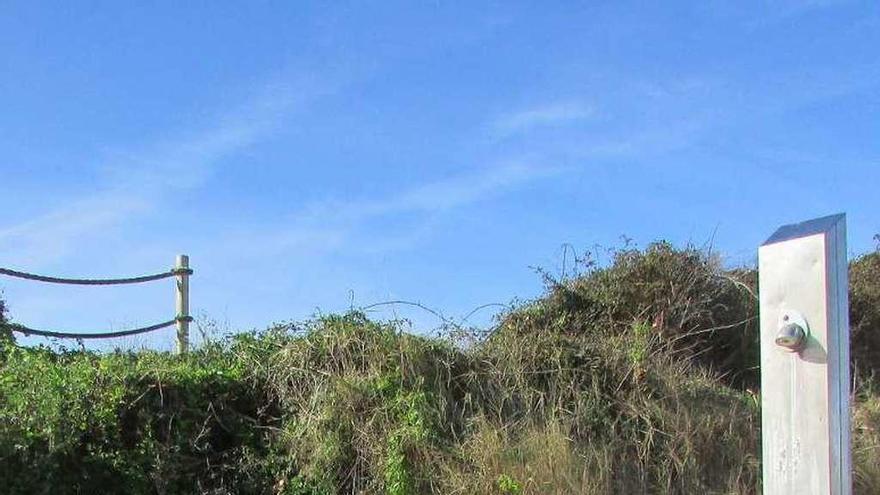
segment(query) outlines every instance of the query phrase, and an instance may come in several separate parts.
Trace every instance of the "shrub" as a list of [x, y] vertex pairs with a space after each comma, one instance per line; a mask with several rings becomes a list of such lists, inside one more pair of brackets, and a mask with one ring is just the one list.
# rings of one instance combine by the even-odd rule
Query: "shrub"
[[0, 373], [0, 475], [6, 493], [205, 493], [221, 488], [238, 493], [262, 493], [259, 471], [246, 468], [256, 460], [269, 458], [266, 431], [254, 428], [254, 423], [270, 426], [271, 403], [255, 384], [245, 380], [230, 347], [224, 352], [207, 348], [183, 357], [148, 352], [100, 355], [82, 351], [53, 352], [46, 349], [12, 348]]
[[756, 408], [748, 396], [714, 383], [709, 377], [663, 355], [653, 355], [634, 360], [611, 341], [547, 333], [521, 339], [508, 332], [465, 350], [450, 342], [405, 334], [398, 323], [373, 323], [357, 312], [298, 325], [281, 325], [259, 335], [246, 335], [198, 350], [184, 357], [147, 352], [98, 355], [91, 352], [14, 348], [0, 371], [0, 475], [7, 493], [275, 493], [300, 494], [379, 493], [398, 494], [466, 492], [544, 493], [553, 486], [563, 493], [645, 492], [692, 493], [750, 492], [756, 481]]
[[642, 250], [628, 248], [614, 251], [612, 263], [605, 267], [590, 265], [589, 270], [578, 278], [560, 281], [548, 279], [548, 295], [505, 316], [496, 331], [537, 332], [555, 331], [571, 335], [584, 334], [611, 336], [641, 331], [635, 340], [642, 348], [633, 352], [671, 352], [720, 374], [726, 383], [742, 388], [758, 386], [758, 331], [756, 291], [757, 280], [756, 271], [746, 269], [724, 270], [718, 258], [696, 248], [677, 249], [665, 242], [658, 242]]
[[7, 311], [4, 300], [0, 298], [0, 347], [3, 347], [5, 343], [13, 342], [13, 336], [11, 330], [5, 326], [7, 319], [6, 315]]
[[859, 375], [869, 379], [876, 376], [880, 370], [880, 250], [861, 256], [850, 263], [850, 315], [852, 360]]

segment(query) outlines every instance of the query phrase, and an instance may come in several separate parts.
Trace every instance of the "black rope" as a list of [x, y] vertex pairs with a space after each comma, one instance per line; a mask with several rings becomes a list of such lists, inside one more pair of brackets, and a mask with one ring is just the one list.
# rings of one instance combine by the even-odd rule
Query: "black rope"
[[132, 284], [147, 282], [173, 277], [182, 274], [192, 275], [193, 271], [187, 268], [176, 268], [164, 273], [127, 278], [109, 279], [72, 279], [46, 276], [17, 271], [0, 267], [0, 275], [5, 275], [13, 277], [36, 281], [49, 283], [79, 285], [109, 285]]
[[76, 333], [60, 332], [32, 329], [19, 324], [9, 324], [3, 325], [11, 330], [25, 334], [26, 336], [31, 335], [54, 338], [87, 339], [100, 339], [130, 336], [153, 331], [175, 325], [179, 321], [193, 321], [192, 317], [187, 316], [185, 317], [180, 317], [161, 323], [145, 327], [113, 332], [93, 333]]

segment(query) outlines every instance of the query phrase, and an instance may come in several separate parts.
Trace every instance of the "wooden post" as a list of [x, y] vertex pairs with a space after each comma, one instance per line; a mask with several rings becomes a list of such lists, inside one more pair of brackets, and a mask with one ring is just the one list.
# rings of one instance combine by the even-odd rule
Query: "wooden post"
[[845, 215], [835, 215], [779, 228], [759, 249], [759, 261], [763, 492], [772, 495], [851, 494], [849, 325], [848, 316], [846, 232]]
[[178, 270], [176, 284], [176, 304], [177, 326], [177, 353], [182, 354], [188, 352], [189, 342], [189, 323], [190, 319], [189, 310], [189, 259], [187, 255], [177, 255], [175, 269]]

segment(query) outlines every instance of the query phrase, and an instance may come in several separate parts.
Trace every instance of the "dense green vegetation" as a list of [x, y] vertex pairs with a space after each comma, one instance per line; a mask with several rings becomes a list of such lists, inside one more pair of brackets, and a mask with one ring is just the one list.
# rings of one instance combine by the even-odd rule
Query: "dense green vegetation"
[[[358, 312], [324, 317], [300, 324], [286, 324], [205, 344], [185, 357], [153, 352], [94, 353], [18, 347], [7, 337], [0, 358], [0, 482], [5, 493], [235, 493], [248, 494], [427, 493], [492, 494], [561, 493], [757, 493], [760, 475], [756, 275], [750, 270], [723, 270], [717, 259], [701, 251], [657, 243], [643, 250], [619, 249], [606, 268], [584, 263], [580, 275], [560, 280], [547, 277], [547, 295], [503, 314], [490, 334], [474, 334], [459, 329], [440, 339], [407, 334], [403, 322], [375, 322]], [[857, 258], [851, 265], [853, 354], [858, 373], [854, 429], [857, 493], [880, 493], [880, 400], [874, 376], [880, 363], [880, 253]]]

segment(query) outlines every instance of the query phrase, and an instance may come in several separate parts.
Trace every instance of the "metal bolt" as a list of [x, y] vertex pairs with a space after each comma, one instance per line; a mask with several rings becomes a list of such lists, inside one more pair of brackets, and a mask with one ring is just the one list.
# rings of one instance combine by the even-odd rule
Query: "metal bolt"
[[791, 352], [796, 352], [802, 350], [806, 343], [806, 332], [803, 327], [795, 323], [789, 323], [782, 326], [775, 340], [775, 343], [780, 346]]

